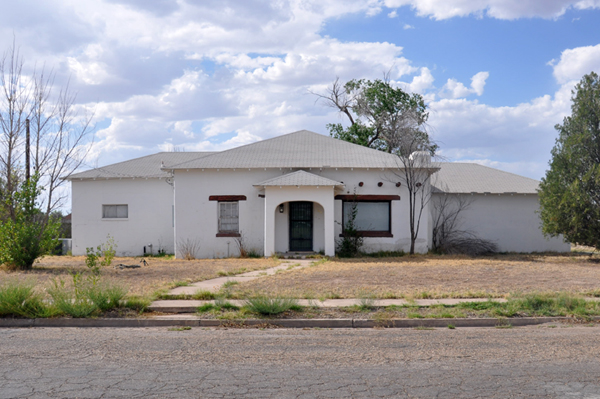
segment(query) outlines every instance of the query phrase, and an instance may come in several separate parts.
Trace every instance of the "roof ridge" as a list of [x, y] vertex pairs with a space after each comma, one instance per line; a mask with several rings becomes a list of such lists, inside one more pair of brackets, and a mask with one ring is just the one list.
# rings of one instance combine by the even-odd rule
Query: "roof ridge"
[[[234, 147], [221, 151], [216, 152], [203, 158], [212, 157], [210, 156], [216, 155], [225, 154], [232, 151], [242, 149], [247, 147], [265, 143], [282, 137], [291, 135], [303, 132], [310, 133], [316, 135], [323, 136], [321, 134], [304, 129], [305, 130], [300, 130], [280, 135], [261, 140], [239, 146]], [[186, 161], [171, 166], [176, 167], [186, 163], [194, 161], [198, 159], [193, 159]]]

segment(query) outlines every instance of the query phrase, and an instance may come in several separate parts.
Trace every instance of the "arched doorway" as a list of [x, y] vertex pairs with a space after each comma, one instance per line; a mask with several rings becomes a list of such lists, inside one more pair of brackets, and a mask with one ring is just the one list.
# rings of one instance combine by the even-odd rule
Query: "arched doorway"
[[313, 251], [313, 202], [303, 201], [298, 201], [294, 202], [289, 202], [289, 252], [300, 252]]

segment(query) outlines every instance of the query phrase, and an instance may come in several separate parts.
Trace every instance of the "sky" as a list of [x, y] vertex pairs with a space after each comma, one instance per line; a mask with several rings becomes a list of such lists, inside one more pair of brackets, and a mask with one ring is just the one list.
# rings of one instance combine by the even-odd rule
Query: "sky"
[[82, 112], [94, 112], [95, 142], [83, 168], [110, 164], [162, 151], [209, 151], [222, 150], [304, 129], [327, 135], [326, 124], [347, 121], [311, 93], [324, 93], [335, 79], [380, 79], [386, 72], [395, 86], [424, 95], [430, 111], [429, 133], [440, 146], [439, 154], [447, 161], [474, 162], [537, 179], [543, 178], [557, 134], [554, 126], [570, 113], [571, 90], [584, 74], [600, 70], [600, 0], [159, 0], [22, 0], [4, 3], [0, 19], [0, 52], [6, 51], [14, 40], [24, 60], [24, 74], [42, 66], [55, 73], [54, 86], [68, 87], [77, 94], [75, 107]]

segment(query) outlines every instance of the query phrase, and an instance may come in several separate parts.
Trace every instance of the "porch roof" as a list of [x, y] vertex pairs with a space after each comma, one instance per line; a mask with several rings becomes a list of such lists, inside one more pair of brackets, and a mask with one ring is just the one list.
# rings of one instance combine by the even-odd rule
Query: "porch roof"
[[279, 176], [253, 185], [256, 187], [279, 186], [344, 186], [343, 183], [320, 176], [301, 170], [294, 172]]

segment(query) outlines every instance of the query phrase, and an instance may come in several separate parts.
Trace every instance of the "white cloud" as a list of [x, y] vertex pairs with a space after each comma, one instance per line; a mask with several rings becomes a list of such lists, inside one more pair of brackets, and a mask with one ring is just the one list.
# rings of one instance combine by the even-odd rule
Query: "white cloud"
[[483, 94], [486, 81], [489, 76], [489, 72], [480, 72], [471, 77], [471, 85], [469, 89], [462, 83], [452, 78], [448, 79], [447, 83], [443, 87], [439, 94], [443, 98], [462, 98], [474, 94], [480, 96]]
[[414, 29], [414, 26], [407, 24], [406, 23], [403, 27], [404, 30]]
[[600, 8], [600, 0], [530, 0], [526, 1], [520, 0], [384, 0], [385, 7], [396, 8], [404, 6], [409, 6], [421, 16], [427, 16], [439, 20], [474, 15], [480, 17], [485, 16], [493, 18], [511, 20], [521, 18], [530, 18], [537, 17], [551, 19], [561, 17], [569, 8], [582, 9], [589, 9]]
[[430, 71], [428, 67], [424, 67], [420, 69], [420, 75], [414, 76], [410, 84], [406, 84], [406, 89], [410, 92], [414, 92], [422, 94], [425, 94], [427, 90], [431, 88], [434, 82], [434, 78]]
[[[220, 150], [300, 129], [307, 129], [325, 133], [325, 124], [344, 120], [331, 109], [321, 105], [308, 91], [322, 92], [338, 76], [343, 80], [355, 78], [377, 79], [390, 70], [393, 82], [410, 91], [421, 93], [431, 106], [430, 123], [434, 137], [442, 144], [443, 154], [454, 160], [475, 160], [505, 169], [539, 177], [555, 138], [554, 126], [568, 112], [572, 81], [598, 67], [598, 45], [567, 50], [552, 65], [561, 90], [512, 107], [493, 107], [464, 97], [483, 95], [488, 72], [479, 72], [472, 77], [469, 86], [451, 77], [441, 88], [434, 86], [436, 71], [405, 58], [402, 47], [393, 43], [359, 41], [345, 42], [322, 34], [327, 21], [351, 14], [365, 16], [380, 13], [384, 6], [411, 6], [421, 15], [439, 19], [470, 15], [509, 19], [532, 16], [554, 18], [570, 7], [597, 7], [600, 0], [586, 3], [580, 1], [454, 0], [289, 0], [227, 3], [221, 0], [162, 2], [146, 2], [139, 0], [46, 0], [30, 10], [20, 2], [11, 2], [9, 15], [22, 15], [27, 11], [28, 19], [18, 25], [3, 13], [0, 17], [0, 43], [14, 30], [23, 52], [56, 67], [57, 79], [66, 81], [70, 72], [82, 107], [96, 107], [97, 120], [111, 120], [110, 126], [99, 131], [92, 159], [99, 156], [101, 165], [174, 147], [182, 147], [188, 150]], [[398, 17], [399, 11], [389, 10], [388, 18]]]
[[578, 48], [563, 50], [559, 61], [553, 60], [549, 64], [553, 66], [553, 73], [558, 83], [563, 84], [573, 81], [579, 81], [584, 75], [594, 71], [600, 74], [600, 44], [594, 46], [578, 47]]
[[489, 76], [489, 72], [479, 72], [471, 78], [471, 87], [474, 92], [479, 96], [483, 94], [486, 81]]

